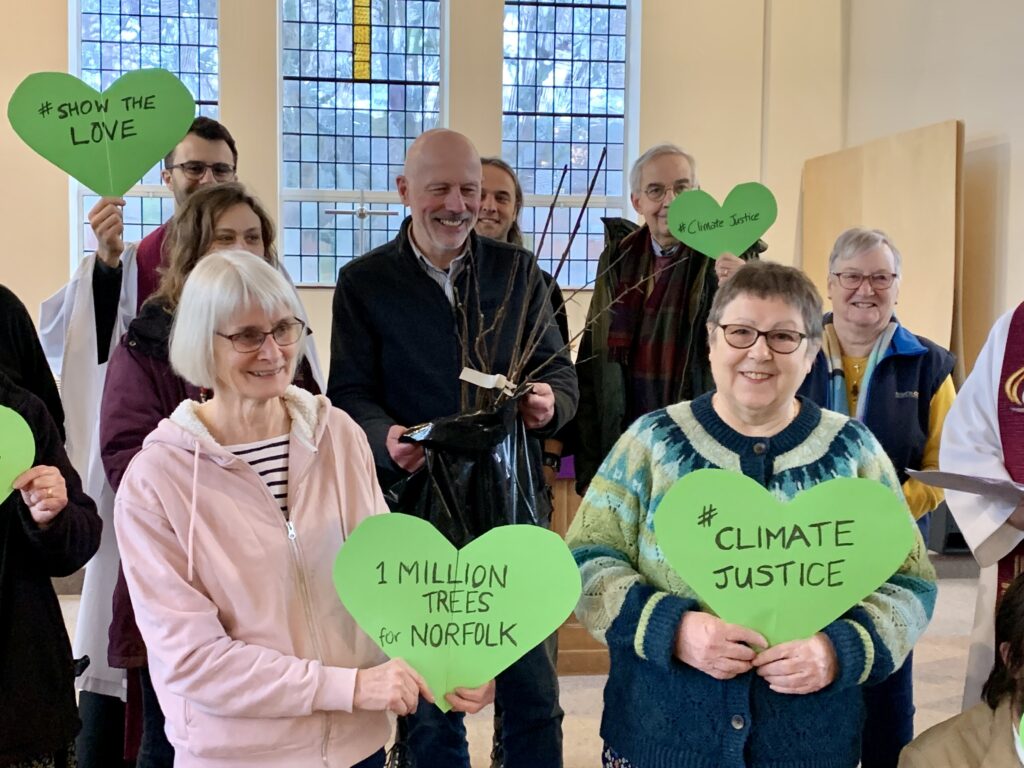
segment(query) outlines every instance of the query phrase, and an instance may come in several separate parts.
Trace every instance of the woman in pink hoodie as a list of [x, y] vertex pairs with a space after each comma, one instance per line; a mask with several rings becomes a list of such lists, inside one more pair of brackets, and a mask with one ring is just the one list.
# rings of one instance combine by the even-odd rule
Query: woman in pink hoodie
[[[365, 436], [351, 419], [324, 399], [290, 385], [305, 339], [298, 296], [281, 274], [252, 254], [228, 251], [209, 255], [195, 267], [182, 293], [170, 342], [170, 364], [183, 379], [215, 393], [205, 404], [186, 400], [151, 433], [121, 480], [115, 506], [115, 528], [136, 618], [149, 652], [150, 670], [178, 767], [258, 768], [262, 766], [382, 766], [390, 730], [386, 710], [402, 716], [414, 711], [420, 696], [433, 700], [421, 676], [400, 659], [387, 660], [355, 623], [335, 594], [331, 572], [336, 552], [364, 516], [387, 512]], [[454, 708], [476, 712], [494, 696], [492, 686], [448, 694]]]

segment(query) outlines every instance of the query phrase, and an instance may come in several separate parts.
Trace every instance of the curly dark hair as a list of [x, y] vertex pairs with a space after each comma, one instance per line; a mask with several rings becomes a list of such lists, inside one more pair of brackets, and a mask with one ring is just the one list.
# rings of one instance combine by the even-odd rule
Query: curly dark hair
[[1010, 697], [1015, 704], [1020, 704], [1024, 699], [1021, 688], [1024, 675], [1024, 574], [1014, 579], [998, 603], [995, 621], [995, 664], [982, 690], [982, 697], [994, 711], [1005, 698]]

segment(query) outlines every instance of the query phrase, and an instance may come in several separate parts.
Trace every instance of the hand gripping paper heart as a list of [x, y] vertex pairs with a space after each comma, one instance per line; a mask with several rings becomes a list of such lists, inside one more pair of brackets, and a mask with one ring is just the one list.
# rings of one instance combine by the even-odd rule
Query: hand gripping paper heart
[[809, 637], [828, 625], [890, 578], [903, 563], [914, 542], [913, 523], [902, 500], [885, 485], [863, 478], [837, 478], [808, 489], [784, 505], [754, 480], [735, 472], [708, 469], [696, 471], [681, 478], [668, 490], [656, 510], [654, 524], [657, 541], [669, 564], [711, 610], [724, 620], [759, 631], [772, 644]]
[[558, 534], [533, 525], [511, 525], [495, 528], [458, 551], [428, 522], [405, 514], [394, 513], [367, 518], [353, 532], [339, 552], [334, 567], [334, 583], [340, 599], [362, 629], [391, 658], [401, 657], [424, 677], [443, 712], [451, 708], [442, 696], [458, 687], [475, 687], [486, 683], [555, 631], [573, 610], [581, 592], [580, 573], [570, 552]]
[[687, 190], [676, 196], [669, 208], [668, 215], [669, 230], [678, 240], [714, 260], [724, 253], [731, 253], [738, 256], [748, 249], [771, 227], [777, 216], [776, 199], [768, 188], [755, 182], [738, 185], [730, 192], [721, 206], [704, 190]]
[[125, 73], [101, 93], [67, 73], [45, 72], [29, 75], [15, 90], [8, 104], [8, 118], [14, 130], [30, 148], [98, 194], [104, 196], [121, 196], [186, 136], [195, 115], [195, 103], [187, 88], [172, 74], [162, 69], [145, 69]]
[[0, 406], [0, 502], [4, 502], [13, 490], [12, 483], [19, 475], [31, 468], [35, 457], [35, 441], [30, 426], [19, 413], [6, 406]]

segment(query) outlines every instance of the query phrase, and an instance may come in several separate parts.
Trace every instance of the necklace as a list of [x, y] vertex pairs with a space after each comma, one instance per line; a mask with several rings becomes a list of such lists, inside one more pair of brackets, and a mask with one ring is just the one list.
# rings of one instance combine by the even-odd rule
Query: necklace
[[849, 396], [854, 402], [859, 397], [861, 386], [861, 381], [866, 368], [867, 358], [847, 358], [846, 360], [849, 364], [850, 369], [848, 377], [849, 381]]

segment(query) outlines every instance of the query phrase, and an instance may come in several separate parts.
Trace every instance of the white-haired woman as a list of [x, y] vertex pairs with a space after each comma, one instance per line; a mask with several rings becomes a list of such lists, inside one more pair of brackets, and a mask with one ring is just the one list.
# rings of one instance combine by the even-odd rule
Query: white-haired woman
[[[194, 385], [212, 390], [215, 397], [201, 404], [187, 399], [149, 436], [123, 476], [115, 505], [115, 527], [136, 617], [149, 653], [150, 671], [178, 766], [383, 765], [389, 730], [386, 709], [404, 715], [414, 710], [419, 696], [431, 697], [421, 677], [401, 660], [385, 661], [370, 639], [359, 630], [334, 593], [331, 572], [334, 557], [348, 534], [367, 515], [386, 512], [366, 438], [354, 422], [325, 399], [290, 385], [305, 342], [299, 297], [279, 272], [249, 253], [228, 251], [207, 255], [195, 268], [184, 286], [171, 337], [170, 360], [175, 372]], [[454, 707], [475, 712], [490, 697], [490, 687], [448, 695]]]
[[[860, 420], [874, 433], [894, 465], [910, 510], [927, 541], [929, 513], [943, 500], [942, 491], [909, 477], [906, 470], [938, 469], [942, 426], [956, 394], [951, 376], [954, 363], [953, 354], [926, 338], [912, 333], [898, 322], [894, 313], [901, 281], [901, 256], [893, 241], [883, 231], [856, 227], [839, 234], [829, 258], [828, 294], [833, 311], [824, 316], [823, 346], [799, 392], [819, 405]], [[862, 748], [862, 768], [895, 768], [901, 750], [913, 739], [913, 655], [884, 682], [865, 689], [866, 718]]]

